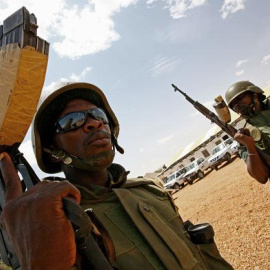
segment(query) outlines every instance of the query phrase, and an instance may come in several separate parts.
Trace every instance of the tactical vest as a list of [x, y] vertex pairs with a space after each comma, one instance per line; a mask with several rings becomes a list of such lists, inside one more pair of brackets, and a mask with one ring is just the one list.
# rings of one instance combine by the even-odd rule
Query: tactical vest
[[203, 270], [210, 269], [217, 270], [234, 269], [220, 255], [215, 243], [196, 245], [192, 243], [170, 195], [162, 189], [149, 181], [138, 181], [130, 180], [122, 187], [113, 188], [110, 192], [101, 195], [93, 194], [84, 188], [79, 188], [82, 195], [81, 207], [88, 212], [91, 219], [95, 226], [96, 231], [102, 236], [103, 242], [108, 258], [113, 266], [117, 269], [122, 270], [136, 270], [141, 269], [145, 270], [164, 269], [173, 270], [184, 269]]

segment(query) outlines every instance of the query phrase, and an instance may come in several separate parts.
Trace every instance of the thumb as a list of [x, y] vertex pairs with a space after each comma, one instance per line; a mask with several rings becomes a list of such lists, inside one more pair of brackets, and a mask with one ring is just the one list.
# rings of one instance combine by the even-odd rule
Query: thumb
[[0, 167], [5, 185], [6, 189], [6, 202], [7, 202], [12, 199], [18, 197], [21, 193], [22, 195], [22, 188], [19, 176], [18, 175], [11, 158], [8, 153], [4, 152], [3, 152], [1, 153], [0, 154]]

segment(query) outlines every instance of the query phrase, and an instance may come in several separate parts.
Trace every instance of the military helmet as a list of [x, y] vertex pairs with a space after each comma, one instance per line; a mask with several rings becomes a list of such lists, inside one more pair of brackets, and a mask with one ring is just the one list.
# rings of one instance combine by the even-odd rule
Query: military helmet
[[55, 131], [55, 124], [61, 112], [68, 102], [77, 98], [88, 100], [105, 111], [109, 120], [111, 132], [115, 139], [118, 137], [119, 131], [119, 123], [104, 94], [99, 88], [92, 84], [86, 83], [65, 83], [65, 85], [48, 95], [43, 101], [41, 100], [33, 122], [32, 131], [32, 138], [33, 148], [36, 156], [37, 162], [41, 170], [47, 173], [57, 173], [61, 171], [61, 166], [58, 162], [53, 162], [48, 154], [44, 150], [44, 148], [50, 148], [52, 144]]
[[262, 93], [263, 93], [263, 90], [256, 86], [252, 83], [248, 81], [240, 81], [235, 83], [229, 87], [225, 94], [225, 98], [228, 105], [230, 108], [230, 103], [238, 96], [245, 92]]

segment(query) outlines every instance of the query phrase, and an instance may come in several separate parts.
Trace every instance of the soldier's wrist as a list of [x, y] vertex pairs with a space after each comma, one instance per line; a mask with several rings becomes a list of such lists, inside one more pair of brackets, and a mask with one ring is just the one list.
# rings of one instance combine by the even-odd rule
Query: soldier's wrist
[[255, 156], [259, 154], [257, 153], [248, 153], [250, 152], [246, 153], [249, 155], [247, 156]]

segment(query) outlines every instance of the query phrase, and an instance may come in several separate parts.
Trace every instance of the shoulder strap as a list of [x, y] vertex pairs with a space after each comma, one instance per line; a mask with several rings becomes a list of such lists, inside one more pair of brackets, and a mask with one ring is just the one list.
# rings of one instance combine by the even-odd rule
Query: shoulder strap
[[109, 270], [113, 270], [112, 266], [109, 263], [107, 259], [102, 252], [100, 248], [96, 242], [91, 232], [93, 226], [91, 221], [89, 217], [80, 206], [75, 203], [70, 199], [64, 198], [63, 201], [64, 207], [68, 218], [71, 222], [74, 228], [77, 247], [88, 260], [91, 265], [95, 269]]

